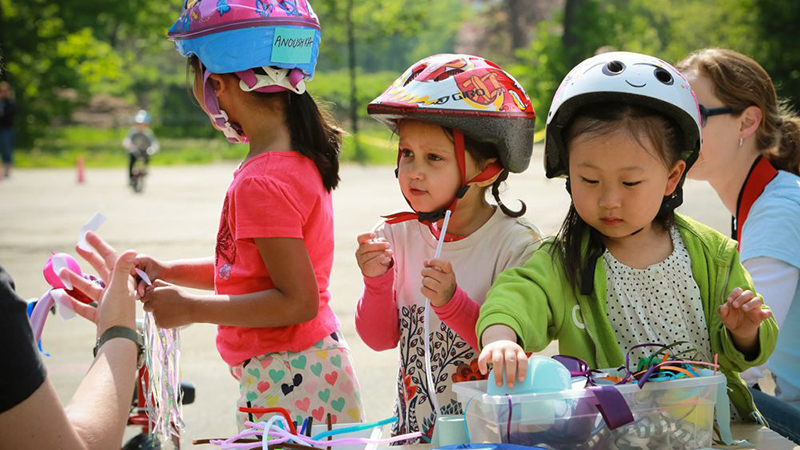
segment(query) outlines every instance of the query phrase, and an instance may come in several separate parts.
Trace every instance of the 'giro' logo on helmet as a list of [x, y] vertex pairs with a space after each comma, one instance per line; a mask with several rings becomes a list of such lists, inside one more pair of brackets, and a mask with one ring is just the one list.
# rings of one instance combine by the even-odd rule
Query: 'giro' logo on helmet
[[462, 82], [458, 83], [465, 98], [483, 105], [488, 105], [493, 103], [498, 97], [502, 95], [503, 90], [496, 73], [490, 73], [483, 76], [472, 76]]

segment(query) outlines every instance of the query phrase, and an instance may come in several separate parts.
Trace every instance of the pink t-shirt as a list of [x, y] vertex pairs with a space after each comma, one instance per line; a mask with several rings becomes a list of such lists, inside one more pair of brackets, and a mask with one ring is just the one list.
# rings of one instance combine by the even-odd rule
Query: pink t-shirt
[[215, 290], [217, 294], [239, 295], [275, 288], [253, 238], [287, 237], [303, 239], [314, 269], [319, 291], [320, 302], [317, 316], [310, 321], [286, 327], [260, 328], [218, 325], [217, 348], [224, 361], [233, 367], [252, 357], [279, 351], [297, 352], [306, 349], [339, 328], [339, 322], [328, 304], [330, 297], [328, 289], [334, 249], [332, 195], [325, 190], [318, 169], [310, 159], [295, 151], [273, 151], [261, 154], [244, 163], [235, 171], [233, 180], [227, 191], [222, 211], [216, 246], [215, 263]]

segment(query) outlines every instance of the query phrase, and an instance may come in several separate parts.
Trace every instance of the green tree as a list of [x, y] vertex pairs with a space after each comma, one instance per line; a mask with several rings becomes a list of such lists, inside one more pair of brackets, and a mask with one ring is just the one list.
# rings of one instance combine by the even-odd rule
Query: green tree
[[121, 93], [129, 91], [133, 83], [134, 66], [155, 42], [155, 37], [163, 38], [165, 27], [173, 13], [169, 4], [152, 0], [133, 2], [97, 2], [90, 0], [64, 0], [57, 2], [42, 0], [17, 1], [0, 0], [0, 51], [6, 68], [2, 77], [10, 81], [16, 90], [19, 105], [18, 114], [19, 138], [22, 145], [29, 144], [52, 124], [67, 121], [75, 107], [86, 103], [91, 96], [99, 92]]
[[[519, 64], [512, 67], [512, 71], [529, 91], [540, 118], [545, 118], [558, 85], [573, 66], [602, 48], [651, 54], [669, 62], [675, 62], [694, 50], [710, 46], [730, 48], [752, 56], [759, 61], [772, 59], [761, 54], [757, 15], [753, 11], [755, 0], [663, 0], [656, 3], [645, 0], [568, 0], [565, 5], [565, 11], [551, 20], [537, 23], [531, 45], [518, 52]], [[545, 126], [545, 120], [536, 122], [538, 130]]]
[[758, 42], [761, 48], [758, 54], [760, 58], [756, 58], [769, 73], [777, 87], [779, 95], [788, 99], [795, 105], [800, 105], [800, 48], [796, 45], [797, 33], [797, 27], [800, 22], [800, 3], [792, 0], [754, 0], [755, 12], [759, 34]]
[[[368, 55], [396, 67], [399, 59], [403, 67], [398, 70], [404, 70], [403, 58], [398, 58], [398, 52], [392, 52], [391, 46], [403, 41], [413, 41], [414, 36], [426, 30], [432, 29], [441, 33], [439, 38], [455, 37], [455, 24], [459, 23], [461, 15], [457, 0], [447, 0], [431, 3], [408, 0], [373, 0], [369, 2], [357, 2], [353, 0], [329, 0], [315, 4], [315, 10], [318, 14], [323, 28], [323, 43], [320, 52], [322, 65], [326, 62], [332, 65], [342, 65], [342, 55], [346, 55], [346, 65], [349, 75], [348, 113], [351, 131], [355, 135], [356, 161], [363, 161], [365, 156], [360, 147], [358, 139], [359, 125], [359, 109], [365, 107], [359, 100], [359, 67], [363, 67], [365, 61], [359, 61], [359, 55]], [[373, 68], [385, 70], [390, 67], [382, 67], [381, 62], [367, 61]]]

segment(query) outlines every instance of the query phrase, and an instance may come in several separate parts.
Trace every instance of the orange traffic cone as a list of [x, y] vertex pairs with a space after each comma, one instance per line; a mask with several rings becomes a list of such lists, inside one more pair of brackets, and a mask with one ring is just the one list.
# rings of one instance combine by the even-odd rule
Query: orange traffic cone
[[83, 184], [85, 180], [84, 173], [84, 159], [82, 155], [78, 155], [77, 158], [77, 181], [79, 184]]

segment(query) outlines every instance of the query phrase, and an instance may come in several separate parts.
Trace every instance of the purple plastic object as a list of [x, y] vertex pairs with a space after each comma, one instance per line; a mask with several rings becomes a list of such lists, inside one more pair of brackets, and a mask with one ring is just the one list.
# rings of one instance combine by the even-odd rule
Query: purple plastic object
[[597, 400], [596, 406], [603, 418], [609, 429], [613, 430], [619, 427], [632, 422], [634, 419], [629, 406], [620, 392], [613, 386], [596, 386], [588, 388], [594, 395]]

